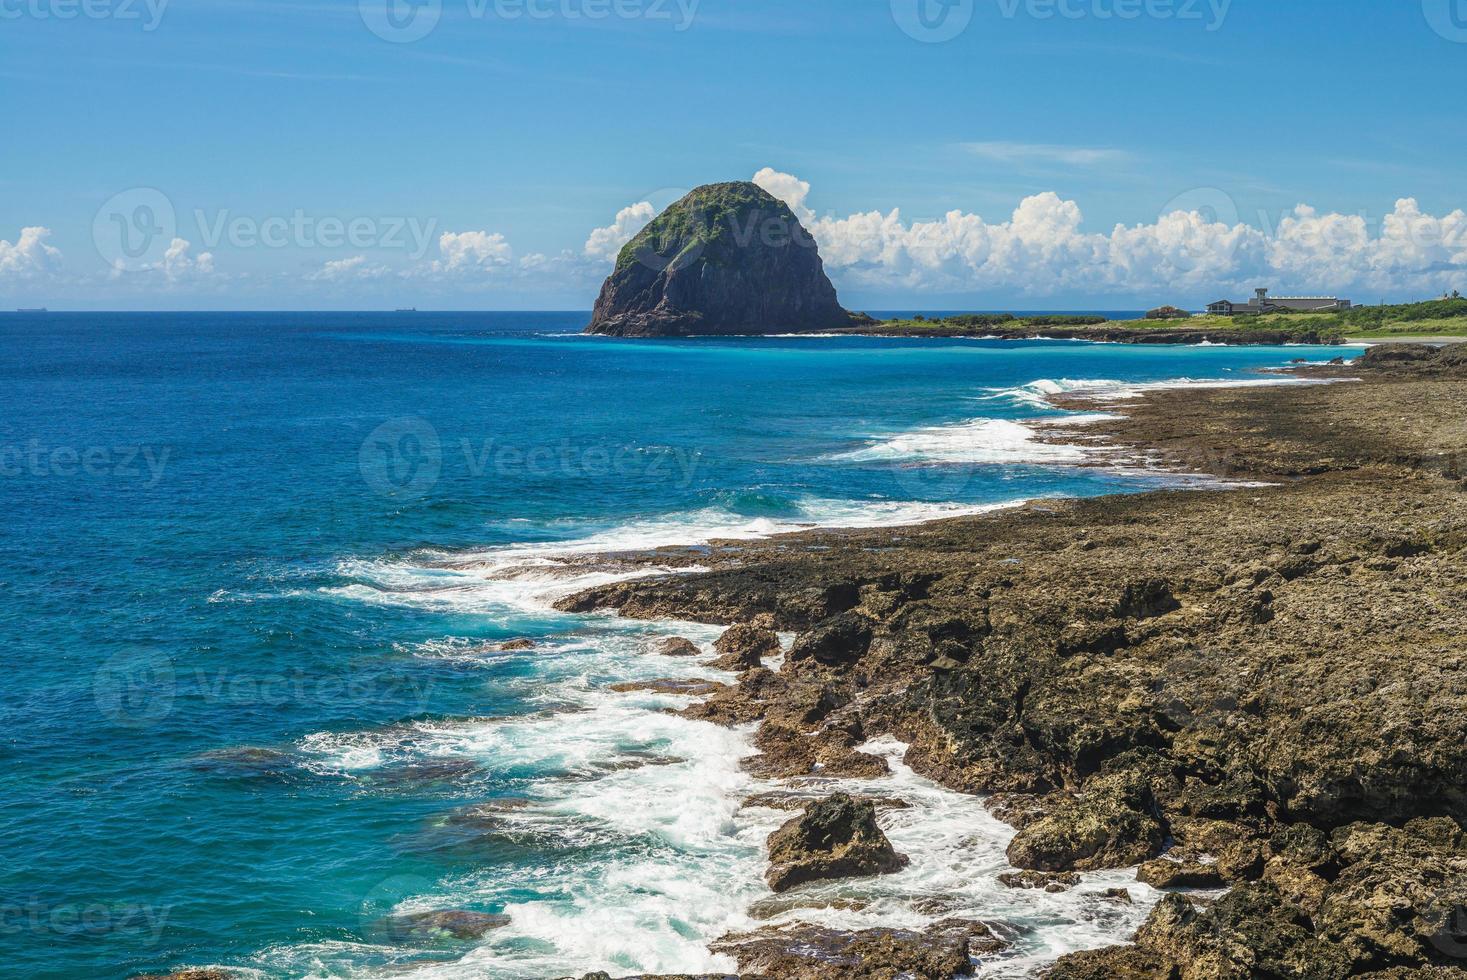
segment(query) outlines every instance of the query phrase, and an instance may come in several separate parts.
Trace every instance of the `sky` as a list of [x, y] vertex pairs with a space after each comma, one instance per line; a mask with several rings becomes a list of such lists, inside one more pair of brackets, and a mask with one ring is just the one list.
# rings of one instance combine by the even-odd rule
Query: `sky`
[[810, 228], [844, 304], [853, 309], [1141, 309], [1166, 303], [1194, 308], [1267, 285], [1277, 294], [1342, 294], [1362, 303], [1426, 298], [1467, 286], [1466, 0], [0, 0], [0, 309], [589, 309], [619, 247], [660, 209], [699, 183], [752, 178], [791, 205]]

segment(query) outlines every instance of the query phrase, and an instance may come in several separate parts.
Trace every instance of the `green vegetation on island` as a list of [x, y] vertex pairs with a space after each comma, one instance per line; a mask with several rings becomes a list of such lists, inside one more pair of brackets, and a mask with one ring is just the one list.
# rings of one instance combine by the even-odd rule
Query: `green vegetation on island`
[[886, 320], [849, 328], [850, 332], [893, 336], [986, 337], [1001, 339], [1049, 338], [1142, 343], [1240, 343], [1244, 344], [1333, 343], [1359, 339], [1467, 338], [1467, 299], [1455, 296], [1426, 302], [1360, 307], [1333, 313], [1281, 312], [1244, 316], [1202, 315], [1178, 316], [1174, 307], [1161, 307], [1139, 320], [1113, 320], [1091, 315], [1018, 315], [1006, 313], [973, 313]]

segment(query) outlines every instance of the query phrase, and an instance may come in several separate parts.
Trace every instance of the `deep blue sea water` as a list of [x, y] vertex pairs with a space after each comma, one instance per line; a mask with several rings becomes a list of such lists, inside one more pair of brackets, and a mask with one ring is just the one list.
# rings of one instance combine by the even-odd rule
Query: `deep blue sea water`
[[[627, 341], [576, 336], [585, 314], [65, 314], [0, 316], [0, 483], [6, 534], [0, 573], [7, 674], [0, 700], [0, 962], [7, 977], [106, 978], [199, 963], [244, 967], [269, 977], [522, 977], [720, 969], [704, 946], [726, 930], [757, 925], [748, 908], [763, 899], [759, 842], [787, 813], [739, 808], [739, 798], [764, 787], [737, 768], [745, 736], [667, 715], [678, 697], [606, 692], [611, 681], [717, 673], [647, 651], [674, 631], [707, 645], [716, 629], [555, 614], [553, 596], [620, 573], [607, 565], [564, 566], [556, 556], [799, 527], [912, 521], [1040, 495], [1089, 495], [1155, 486], [1156, 477], [1074, 468], [1079, 451], [1033, 444], [1022, 420], [1059, 415], [1038, 401], [1043, 391], [1192, 379], [1249, 380], [1253, 369], [1341, 353], [1327, 348], [1136, 347], [1072, 343], [823, 338]], [[947, 896], [962, 912], [1016, 925], [1015, 955], [984, 965], [994, 976], [1021, 972], [1069, 947], [1119, 941], [1145, 907], [1096, 914], [1079, 894], [1053, 896], [994, 889], [1005, 833], [975, 801], [932, 787], [897, 765], [890, 783], [920, 805], [895, 815], [889, 831], [914, 868], [873, 885], [829, 886], [870, 903], [865, 911], [784, 912], [833, 923], [921, 925], [920, 897]], [[510, 914], [512, 924], [469, 943], [405, 930], [402, 915], [448, 908]], [[497, 642], [534, 638], [535, 650], [496, 653]]]

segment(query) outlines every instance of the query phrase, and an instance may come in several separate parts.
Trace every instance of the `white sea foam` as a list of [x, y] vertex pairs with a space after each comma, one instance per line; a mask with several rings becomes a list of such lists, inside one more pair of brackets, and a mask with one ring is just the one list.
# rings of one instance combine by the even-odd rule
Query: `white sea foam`
[[[260, 957], [268, 967], [313, 963], [321, 975], [369, 978], [410, 975], [421, 980], [464, 980], [484, 976], [516, 980], [606, 970], [614, 975], [644, 972], [726, 972], [735, 964], [706, 950], [709, 942], [726, 933], [801, 921], [845, 930], [889, 926], [919, 929], [950, 916], [1015, 925], [1008, 948], [981, 960], [978, 976], [1019, 978], [1066, 952], [1115, 943], [1139, 926], [1159, 895], [1124, 872], [1090, 873], [1068, 894], [1005, 888], [996, 876], [1010, 867], [1003, 853], [1014, 832], [987, 813], [980, 798], [954, 792], [917, 775], [901, 761], [906, 746], [886, 736], [861, 748], [888, 758], [892, 773], [874, 780], [801, 780], [797, 790], [814, 798], [838, 791], [905, 799], [909, 808], [882, 812], [880, 819], [894, 846], [912, 860], [900, 874], [809, 885], [798, 893], [803, 900], [856, 899], [861, 908], [800, 908], [753, 917], [756, 902], [772, 897], [763, 883], [763, 839], [790, 816], [789, 811], [740, 806], [747, 795], [781, 787], [743, 772], [738, 761], [749, 752], [748, 734], [636, 708], [608, 694], [585, 692], [590, 713], [483, 725], [494, 734], [453, 731], [431, 751], [472, 751], [487, 762], [529, 749], [538, 767], [556, 759], [613, 761], [650, 744], [672, 764], [613, 770], [592, 781], [546, 776], [529, 787], [534, 804], [502, 815], [507, 832], [538, 840], [551, 852], [545, 862], [494, 867], [440, 882], [397, 904], [394, 913], [488, 905], [505, 908], [512, 921], [455, 961], [407, 966], [412, 949], [328, 944], [276, 948]], [[1132, 905], [1102, 897], [1112, 887], [1128, 887]]]
[[1075, 464], [1085, 461], [1092, 450], [1081, 446], [1040, 442], [1032, 425], [1011, 420], [979, 418], [960, 424], [928, 427], [899, 434], [879, 441], [869, 446], [837, 455], [834, 459], [855, 462], [995, 463], [1030, 463]]
[[939, 519], [980, 514], [1017, 503], [975, 504], [880, 500], [846, 500], [807, 498], [799, 501], [795, 513], [780, 517], [751, 517], [715, 507], [629, 522], [570, 540], [524, 544], [464, 552], [421, 552], [397, 558], [347, 559], [338, 563], [336, 572], [348, 582], [321, 590], [326, 596], [369, 604], [419, 607], [447, 612], [471, 613], [508, 629], [534, 611], [554, 619], [551, 604], [558, 598], [611, 582], [672, 571], [693, 572], [697, 567], [624, 566], [584, 561], [588, 556], [648, 551], [667, 546], [700, 546], [716, 540], [760, 540], [779, 534], [824, 527], [855, 528], [910, 525]]
[[[691, 698], [653, 693], [614, 694], [592, 679], [599, 676], [732, 678], [690, 659], [647, 656], [651, 636], [675, 631], [707, 646], [721, 630], [693, 624], [631, 624], [625, 629], [598, 622], [590, 635], [537, 648], [534, 682], [545, 700], [574, 707], [517, 718], [427, 722], [352, 733], [316, 733], [297, 746], [324, 771], [359, 780], [373, 771], [416, 759], [470, 759], [492, 774], [531, 773], [522, 791], [533, 803], [500, 815], [506, 833], [542, 842], [545, 860], [495, 866], [426, 887], [397, 905], [395, 912], [488, 905], [504, 907], [512, 922], [455, 962], [421, 965], [411, 974], [429, 980], [490, 976], [509, 978], [577, 975], [598, 968], [620, 975], [632, 972], [724, 972], [734, 964], [707, 951], [707, 943], [729, 929], [751, 926], [745, 907], [762, 893], [760, 845], [771, 821], [740, 819], [738, 802], [756, 787], [738, 762], [751, 752], [748, 730], [731, 730], [669, 714], [665, 708], [689, 703]], [[312, 944], [267, 950], [261, 958], [276, 969], [312, 963], [326, 976], [400, 976], [411, 949]]]
[[[722, 677], [697, 659], [647, 655], [656, 637], [677, 632], [708, 648], [719, 629], [691, 624], [643, 623], [555, 613], [553, 599], [598, 584], [666, 570], [592, 556], [730, 539], [757, 539], [806, 528], [899, 525], [990, 510], [992, 506], [895, 501], [805, 499], [787, 515], [754, 517], [718, 507], [633, 521], [562, 540], [450, 553], [426, 551], [396, 558], [341, 561], [335, 570], [346, 582], [318, 593], [336, 601], [413, 606], [480, 618], [510, 635], [529, 633], [541, 638], [530, 652], [491, 653], [481, 641], [450, 635], [405, 649], [412, 656], [502, 664], [532, 660], [534, 669], [485, 670], [497, 694], [543, 710], [516, 717], [420, 721], [373, 730], [314, 733], [296, 745], [310, 768], [326, 777], [353, 781], [369, 792], [393, 770], [443, 760], [467, 761], [494, 787], [510, 781], [529, 803], [495, 815], [507, 833], [538, 842], [540, 857], [492, 864], [439, 881], [426, 881], [395, 906], [398, 912], [451, 908], [504, 908], [512, 920], [456, 959], [423, 961], [423, 951], [392, 943], [319, 942], [275, 947], [258, 954], [259, 966], [293, 976], [459, 980], [487, 976], [512, 980], [606, 970], [612, 974], [729, 972], [735, 964], [708, 952], [709, 942], [728, 932], [799, 920], [838, 928], [923, 927], [945, 917], [968, 917], [1017, 926], [1008, 949], [984, 958], [979, 976], [1027, 976], [1065, 952], [1122, 942], [1144, 919], [1158, 895], [1123, 872], [1092, 874], [1068, 894], [1004, 888], [997, 881], [1013, 831], [987, 813], [980, 799], [954, 792], [918, 776], [901, 762], [904, 746], [886, 737], [864, 747], [889, 759], [891, 775], [865, 781], [803, 780], [798, 789], [817, 797], [838, 789], [907, 800], [910, 808], [882, 812], [881, 823], [911, 865], [896, 875], [807, 886], [801, 895], [860, 899], [863, 908], [789, 909], [768, 920], [751, 917], [751, 906], [765, 898], [763, 840], [790, 812], [740, 806], [747, 795], [787, 787], [748, 775], [739, 762], [752, 751], [749, 731], [695, 722], [667, 712], [690, 698], [652, 692], [612, 693], [608, 681]], [[1092, 411], [1021, 421], [985, 418], [880, 437], [840, 460], [904, 464], [1010, 462], [1075, 464], [1095, 450], [1040, 442], [1040, 426], [1085, 424], [1114, 416]], [[1299, 383], [1294, 378], [1155, 382], [1044, 380], [982, 396], [1052, 413], [1050, 395], [1079, 392], [1118, 402], [1158, 388]], [[1109, 887], [1129, 887], [1135, 903], [1128, 905], [1101, 896]]]
[[[1109, 945], [1125, 939], [1144, 920], [1160, 894], [1134, 880], [1134, 873], [1123, 871], [1085, 874], [1081, 884], [1068, 893], [1052, 894], [1039, 889], [1010, 889], [997, 882], [997, 874], [1012, 869], [1004, 853], [1015, 831], [989, 814], [980, 798], [952, 791], [916, 774], [901, 761], [906, 745], [886, 736], [862, 745], [862, 750], [886, 757], [891, 773], [876, 780], [821, 780], [805, 788], [814, 797], [837, 791], [906, 800], [910, 807], [883, 812], [879, 820], [895, 848], [912, 860], [898, 875], [806, 886], [802, 893], [832, 898], [858, 898], [869, 904], [860, 909], [799, 910], [773, 919], [775, 923], [799, 920], [845, 929], [893, 926], [919, 929], [948, 917], [968, 918], [1023, 927], [1004, 951], [984, 957], [976, 975], [987, 977], [1022, 977], [1066, 952]], [[1105, 888], [1126, 887], [1134, 898], [1131, 906], [1101, 897]]]
[[979, 400], [1005, 401], [1016, 406], [1053, 410], [1052, 397], [1071, 393], [1096, 401], [1123, 401], [1142, 397], [1149, 392], [1185, 388], [1202, 389], [1332, 383], [1335, 379], [1311, 379], [1278, 375], [1259, 378], [1214, 378], [1198, 379], [1186, 377], [1149, 382], [1129, 382], [1107, 379], [1042, 379], [1021, 386], [989, 389]]
[[[1083, 425], [1116, 418], [1115, 414], [1099, 412], [1071, 413], [1019, 420], [979, 417], [960, 423], [925, 427], [879, 438], [862, 448], [837, 454], [831, 458], [838, 461], [955, 464], [1037, 464], [1072, 465], [1085, 463], [1105, 447], [1076, 444], [1055, 444], [1040, 439], [1036, 428]], [[1020, 386], [990, 389], [975, 399], [1052, 413], [1056, 411], [1052, 398], [1072, 393], [1099, 402], [1117, 402], [1138, 398], [1149, 392], [1170, 389], [1269, 386], [1318, 382], [1284, 376], [1241, 379], [1177, 379], [1140, 383], [1100, 379], [1043, 379]]]

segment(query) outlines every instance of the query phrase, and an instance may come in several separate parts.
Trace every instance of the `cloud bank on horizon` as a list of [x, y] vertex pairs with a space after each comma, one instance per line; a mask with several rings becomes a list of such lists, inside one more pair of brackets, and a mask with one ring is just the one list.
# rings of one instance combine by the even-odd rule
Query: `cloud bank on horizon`
[[[765, 167], [752, 180], [790, 206], [815, 239], [832, 280], [845, 292], [892, 295], [1009, 293], [1037, 298], [1064, 295], [1171, 298], [1227, 295], [1255, 284], [1272, 284], [1281, 292], [1345, 292], [1422, 296], [1462, 287], [1467, 274], [1467, 214], [1460, 208], [1440, 217], [1423, 213], [1415, 199], [1403, 196], [1375, 227], [1363, 216], [1321, 212], [1302, 203], [1267, 231], [1242, 222], [1224, 192], [1206, 188], [1181, 197], [1152, 224], [1117, 225], [1108, 232], [1086, 231], [1080, 205], [1051, 191], [1024, 197], [1006, 219], [994, 222], [957, 208], [932, 221], [906, 221], [899, 209], [838, 215], [819, 214], [810, 207], [811, 184], [796, 176]], [[194, 254], [190, 241], [175, 237], [159, 261], [130, 270], [110, 269], [101, 277], [73, 271], [42, 226], [23, 227], [14, 243], [0, 238], [0, 291], [18, 287], [64, 289], [97, 284], [126, 288], [207, 290], [223, 298], [254, 285], [289, 283], [326, 292], [368, 284], [435, 283], [487, 296], [511, 283], [522, 290], [538, 285], [585, 289], [588, 300], [624, 245], [657, 216], [653, 203], [639, 200], [622, 208], [608, 225], [591, 229], [582, 247], [550, 255], [536, 252], [518, 256], [504, 234], [483, 230], [444, 232], [437, 238], [437, 258], [423, 256], [394, 266], [362, 254], [330, 259], [305, 272], [231, 274], [207, 251]], [[1002, 152], [1034, 152], [1005, 145]]]

